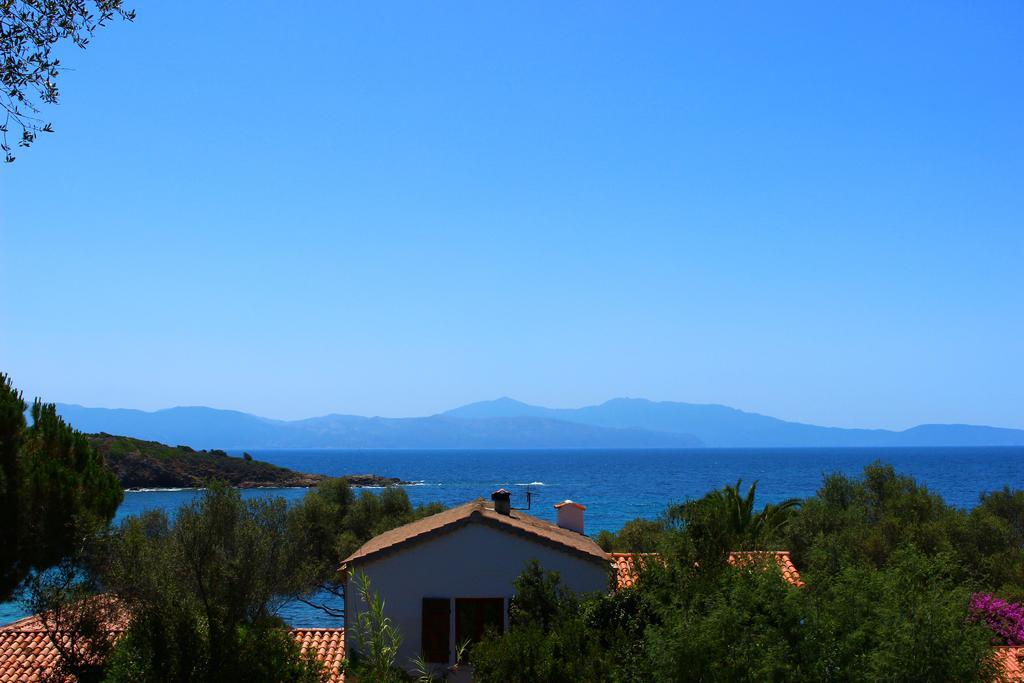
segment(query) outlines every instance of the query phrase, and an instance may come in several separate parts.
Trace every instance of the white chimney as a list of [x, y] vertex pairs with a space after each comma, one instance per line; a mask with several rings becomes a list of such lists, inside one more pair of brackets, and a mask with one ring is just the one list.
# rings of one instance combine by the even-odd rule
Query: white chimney
[[584, 534], [584, 516], [585, 506], [570, 500], [565, 501], [554, 506], [557, 511], [557, 525], [562, 528], [568, 530], [573, 531], [580, 534]]

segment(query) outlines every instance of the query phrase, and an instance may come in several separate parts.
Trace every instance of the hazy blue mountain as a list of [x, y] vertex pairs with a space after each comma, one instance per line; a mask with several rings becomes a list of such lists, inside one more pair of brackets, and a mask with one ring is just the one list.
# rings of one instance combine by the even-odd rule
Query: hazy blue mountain
[[[267, 419], [236, 411], [213, 409], [205, 407], [178, 407], [151, 412], [138, 410], [93, 408], [67, 404], [57, 404], [57, 412], [77, 429], [87, 433], [106, 433], [159, 442], [170, 445], [186, 445], [196, 448], [231, 448], [257, 444], [268, 444], [278, 440], [282, 430], [287, 430], [289, 423]], [[238, 437], [244, 437], [245, 443], [238, 443]]]
[[614, 399], [602, 404], [575, 409], [557, 409], [533, 406], [508, 398], [470, 404], [439, 415], [413, 418], [390, 418], [332, 415], [293, 421], [272, 420], [235, 411], [196, 407], [182, 407], [150, 412], [134, 410], [92, 408], [58, 404], [58, 411], [82, 432], [102, 432], [200, 448], [246, 449], [273, 448], [522, 448], [593, 447], [622, 448], [707, 446], [716, 447], [946, 446], [1024, 445], [1024, 430], [965, 425], [923, 425], [902, 431], [833, 428], [792, 422], [724, 406], [652, 401], [640, 399]]
[[89, 408], [75, 405], [57, 404], [58, 412], [79, 430], [91, 433], [103, 432], [195, 448], [248, 449], [273, 448], [601, 448], [687, 447], [701, 445], [693, 436], [679, 433], [661, 433], [653, 430], [609, 428], [554, 419], [517, 416], [468, 419], [442, 415], [416, 418], [390, 418], [332, 415], [293, 421], [272, 420], [234, 411], [197, 407], [184, 407], [148, 412], [136, 410]]
[[526, 416], [561, 420], [596, 426], [641, 429], [692, 434], [707, 446], [722, 447], [776, 446], [791, 447], [870, 446], [947, 446], [1024, 445], [1024, 430], [965, 425], [923, 425], [900, 432], [876, 429], [849, 429], [826, 427], [786, 421], [721, 405], [657, 402], [641, 399], [617, 398], [598, 405], [574, 409], [547, 408], [525, 404], [509, 398], [474, 403], [446, 412], [447, 416], [473, 418]]

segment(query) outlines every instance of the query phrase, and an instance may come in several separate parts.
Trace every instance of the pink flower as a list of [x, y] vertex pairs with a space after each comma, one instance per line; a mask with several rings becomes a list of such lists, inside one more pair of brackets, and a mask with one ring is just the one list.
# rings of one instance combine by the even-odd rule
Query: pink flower
[[1017, 603], [1010, 603], [991, 594], [977, 593], [972, 596], [969, 607], [972, 621], [983, 621], [1006, 645], [1024, 645], [1024, 605]]

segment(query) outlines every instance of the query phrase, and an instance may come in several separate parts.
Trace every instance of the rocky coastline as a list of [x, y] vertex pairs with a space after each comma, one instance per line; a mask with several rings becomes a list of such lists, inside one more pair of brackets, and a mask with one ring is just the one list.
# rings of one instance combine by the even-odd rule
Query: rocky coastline
[[[232, 456], [221, 450], [196, 450], [186, 446], [170, 446], [157, 442], [101, 433], [86, 435], [91, 444], [103, 457], [125, 490], [204, 488], [209, 481], [220, 480], [238, 488], [312, 488], [328, 477], [324, 475], [299, 472], [254, 459], [250, 456], [238, 457]], [[368, 474], [345, 475], [353, 487], [380, 487], [407, 484], [399, 478]]]

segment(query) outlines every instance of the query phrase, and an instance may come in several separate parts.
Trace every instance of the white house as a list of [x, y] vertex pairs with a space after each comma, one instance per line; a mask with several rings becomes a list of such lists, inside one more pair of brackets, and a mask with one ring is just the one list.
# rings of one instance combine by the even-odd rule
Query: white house
[[356, 572], [363, 572], [370, 580], [372, 589], [385, 600], [385, 613], [401, 631], [403, 640], [396, 663], [407, 668], [411, 660], [422, 653], [428, 662], [439, 665], [454, 665], [456, 643], [477, 640], [490, 625], [502, 630], [507, 627], [508, 604], [513, 592], [513, 583], [530, 560], [537, 560], [544, 569], [557, 571], [564, 585], [578, 593], [610, 590], [611, 556], [583, 533], [583, 506], [569, 501], [555, 506], [558, 511], [558, 524], [553, 524], [510, 507], [510, 494], [503, 489], [492, 494], [492, 502], [479, 499], [392, 530], [371, 539], [344, 561], [346, 649], [360, 649], [354, 626], [357, 614], [365, 608], [351, 580]]

